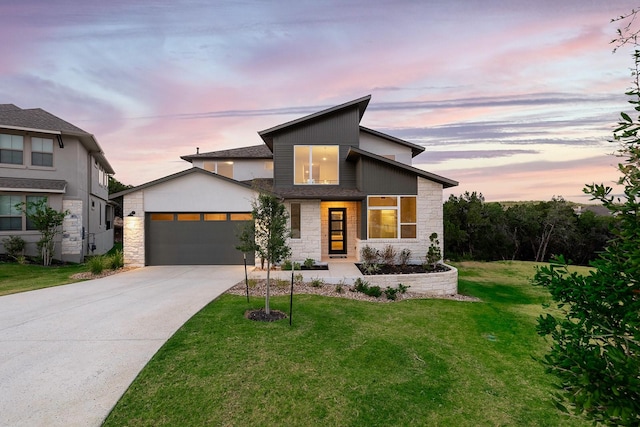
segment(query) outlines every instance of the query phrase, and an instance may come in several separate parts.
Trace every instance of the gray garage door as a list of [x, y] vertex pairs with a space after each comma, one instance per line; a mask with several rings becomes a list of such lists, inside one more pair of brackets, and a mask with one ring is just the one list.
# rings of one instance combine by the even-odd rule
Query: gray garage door
[[[246, 225], [251, 218], [251, 213], [158, 213], [146, 213], [146, 232], [145, 241], [147, 265], [210, 265], [243, 264], [243, 254], [235, 248], [239, 243], [237, 236], [240, 228]], [[249, 254], [247, 260], [250, 265], [254, 262], [253, 254]]]

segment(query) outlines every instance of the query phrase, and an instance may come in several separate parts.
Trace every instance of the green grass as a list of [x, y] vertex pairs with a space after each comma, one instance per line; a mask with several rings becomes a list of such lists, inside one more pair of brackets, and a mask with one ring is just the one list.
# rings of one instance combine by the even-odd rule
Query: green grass
[[[82, 279], [71, 279], [71, 276], [77, 273], [88, 272], [90, 267], [86, 264], [71, 264], [45, 267], [40, 265], [29, 264], [7, 263], [0, 262], [0, 296], [5, 295], [67, 284], [82, 281]], [[106, 255], [112, 255], [118, 250], [122, 251], [122, 243], [116, 243], [112, 249]]]
[[[139, 375], [104, 423], [108, 426], [213, 425], [222, 426], [290, 425], [295, 426], [525, 426], [588, 425], [582, 421], [568, 418], [557, 411], [550, 402], [551, 379], [532, 357], [544, 354], [546, 343], [534, 333], [535, 318], [541, 311], [540, 304], [548, 299], [544, 289], [532, 287], [527, 280], [534, 274], [533, 263], [460, 263], [460, 290], [483, 299], [477, 303], [446, 300], [409, 300], [388, 304], [382, 304], [304, 295], [295, 297], [293, 327], [286, 320], [272, 323], [251, 322], [242, 316], [248, 305], [243, 297], [224, 295], [207, 306], [182, 327], [161, 349]], [[272, 308], [288, 311], [288, 298], [272, 298]], [[254, 299], [252, 308], [261, 307], [263, 300]]]
[[40, 265], [27, 264], [23, 265], [15, 263], [0, 263], [0, 296], [10, 294], [61, 285], [81, 281], [69, 278], [72, 274], [88, 271], [87, 265], [81, 264], [75, 264], [45, 267]]

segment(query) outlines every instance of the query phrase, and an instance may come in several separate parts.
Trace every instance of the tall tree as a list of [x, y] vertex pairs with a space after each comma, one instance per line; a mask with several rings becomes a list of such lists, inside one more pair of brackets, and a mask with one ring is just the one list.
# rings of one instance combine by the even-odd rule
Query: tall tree
[[272, 265], [276, 264], [290, 255], [291, 249], [286, 245], [286, 240], [289, 234], [287, 227], [288, 214], [283, 203], [276, 196], [261, 192], [252, 203], [252, 211], [253, 221], [240, 232], [239, 238], [242, 243], [236, 248], [244, 252], [255, 250], [257, 254], [267, 262], [267, 279], [265, 303], [265, 314], [270, 315], [270, 273]]
[[[548, 371], [556, 375], [562, 392], [555, 397], [558, 406], [598, 422], [614, 425], [640, 425], [640, 116], [633, 117], [623, 111], [618, 126], [614, 132], [614, 140], [620, 143], [618, 169], [621, 174], [618, 184], [624, 186], [624, 196], [616, 199], [612, 194], [612, 188], [599, 184], [588, 185], [584, 191], [603, 204], [617, 219], [613, 232], [614, 236], [598, 259], [593, 262], [594, 271], [588, 277], [568, 272], [564, 258], [559, 257], [550, 266], [539, 269], [533, 283], [548, 288], [563, 316], [551, 313], [538, 319], [538, 334], [551, 337], [552, 343], [549, 353], [542, 359]], [[640, 68], [640, 51], [636, 49], [634, 55], [633, 87], [627, 93], [635, 110], [634, 116], [640, 111], [640, 83], [638, 79]]]

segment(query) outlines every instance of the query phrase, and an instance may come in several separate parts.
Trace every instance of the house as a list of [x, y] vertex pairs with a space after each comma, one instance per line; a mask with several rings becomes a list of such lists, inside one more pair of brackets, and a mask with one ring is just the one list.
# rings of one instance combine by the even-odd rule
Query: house
[[367, 245], [379, 249], [392, 244], [397, 250], [410, 249], [414, 263], [423, 260], [430, 244], [429, 235], [443, 233], [443, 188], [455, 186], [457, 182], [411, 166], [414, 157], [424, 151], [423, 147], [359, 125], [370, 100], [370, 95], [258, 132], [263, 144], [240, 148], [181, 156], [194, 165], [191, 169], [118, 193], [112, 197], [123, 195], [125, 216], [124, 237], [125, 262], [135, 265], [243, 263], [242, 254], [236, 251], [238, 227], [250, 220], [251, 204], [259, 189], [274, 193], [283, 199], [289, 214], [290, 237], [288, 243], [292, 249], [292, 260], [344, 258], [358, 259], [361, 248]]
[[0, 253], [4, 253], [2, 240], [10, 236], [19, 236], [27, 242], [26, 255], [37, 255], [37, 243], [41, 235], [14, 205], [45, 199], [50, 207], [59, 211], [70, 211], [64, 220], [61, 233], [57, 238], [54, 259], [72, 262], [82, 262], [86, 254], [103, 254], [113, 246], [113, 210], [108, 201], [108, 176], [114, 172], [98, 142], [93, 135], [41, 109], [22, 109], [12, 104], [0, 104]]

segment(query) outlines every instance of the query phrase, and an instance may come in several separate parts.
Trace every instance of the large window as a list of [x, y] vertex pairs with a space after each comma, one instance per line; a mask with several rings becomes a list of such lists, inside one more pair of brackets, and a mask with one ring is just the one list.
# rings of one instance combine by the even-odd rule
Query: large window
[[34, 166], [53, 166], [53, 140], [51, 139], [35, 137], [31, 137], [31, 164]]
[[22, 231], [22, 212], [15, 206], [22, 202], [22, 196], [6, 195], [0, 195], [0, 230], [4, 231], [15, 230]]
[[335, 185], [339, 184], [339, 146], [310, 146], [294, 146], [294, 184], [299, 185]]
[[[0, 195], [0, 231], [23, 231], [23, 213], [15, 206], [26, 201], [28, 207], [28, 211], [32, 211], [31, 203], [36, 203], [42, 200], [47, 200], [47, 198], [43, 196], [26, 196], [26, 197], [19, 195]], [[37, 230], [34, 224], [28, 219], [25, 220], [26, 230]]]
[[416, 196], [370, 196], [368, 199], [368, 239], [375, 239], [417, 238], [417, 227]]
[[19, 135], [0, 134], [0, 163], [23, 165], [23, 137]]

